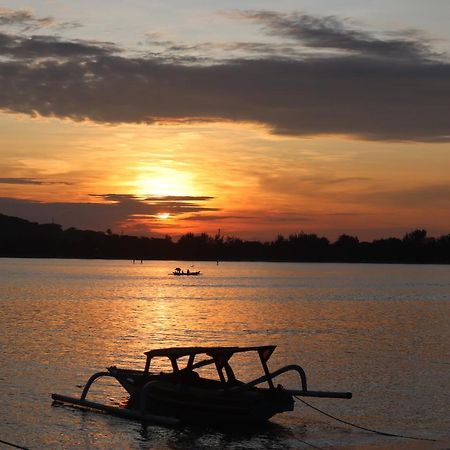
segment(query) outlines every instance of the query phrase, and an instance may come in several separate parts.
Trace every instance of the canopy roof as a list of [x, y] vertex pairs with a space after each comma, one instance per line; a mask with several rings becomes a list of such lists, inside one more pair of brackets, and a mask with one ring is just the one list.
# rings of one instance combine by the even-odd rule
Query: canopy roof
[[222, 355], [226, 355], [229, 357], [233, 354], [246, 352], [257, 351], [267, 361], [277, 346], [272, 345], [268, 345], [266, 346], [256, 346], [240, 347], [236, 346], [224, 347], [173, 347], [169, 348], [152, 350], [145, 352], [148, 358], [165, 356], [165, 357], [178, 359], [182, 357], [200, 354], [204, 354], [214, 358]]

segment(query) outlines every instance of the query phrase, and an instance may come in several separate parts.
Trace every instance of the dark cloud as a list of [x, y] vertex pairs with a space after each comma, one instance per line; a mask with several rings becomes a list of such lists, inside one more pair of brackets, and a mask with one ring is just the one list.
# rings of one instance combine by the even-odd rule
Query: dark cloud
[[213, 64], [219, 61], [218, 56], [223, 55], [225, 51], [230, 55], [234, 55], [238, 54], [243, 58], [275, 56], [286, 58], [287, 57], [294, 57], [298, 58], [305, 55], [304, 51], [295, 46], [288, 44], [261, 42], [212, 42], [193, 43], [187, 44], [169, 40], [162, 39], [158, 33], [147, 33], [146, 45], [154, 50], [149, 55], [158, 56], [167, 60], [177, 61], [186, 63], [193, 62]]
[[[400, 46], [400, 40], [380, 41], [363, 32], [351, 32], [343, 27], [333, 41], [330, 29], [339, 28], [335, 19], [327, 19], [321, 29], [309, 15], [307, 21], [302, 15], [304, 23], [311, 22], [309, 28], [320, 28], [315, 37], [303, 38], [309, 46], [322, 47], [326, 42], [324, 35], [328, 33], [335, 48], [353, 50], [345, 55], [315, 55], [307, 58], [267, 55], [263, 58], [251, 59], [246, 58], [197, 64], [194, 59], [180, 62], [178, 58], [158, 56], [135, 58], [119, 55], [114, 45], [35, 36], [28, 40], [15, 36], [0, 34], [0, 81], [0, 108], [7, 111], [51, 117], [68, 118], [77, 121], [89, 120], [105, 123], [138, 123], [208, 121], [228, 120], [266, 124], [274, 133], [296, 135], [339, 134], [377, 140], [450, 141], [450, 65], [447, 61], [432, 60], [425, 56], [426, 50], [412, 41]], [[373, 57], [386, 53], [396, 58]], [[391, 50], [381, 51], [386, 41]], [[272, 23], [264, 15], [257, 19]]]
[[289, 58], [299, 58], [307, 56], [304, 50], [300, 49], [297, 47], [287, 44], [281, 44], [262, 42], [235, 42], [221, 45], [220, 49], [230, 52], [234, 52], [238, 51], [250, 55], [257, 56], [260, 58], [275, 57], [284, 59]]
[[82, 26], [82, 24], [80, 22], [76, 21], [67, 21], [65, 22], [57, 23], [53, 26], [58, 30], [71, 30], [75, 29], [83, 27]]
[[206, 214], [193, 214], [184, 218], [181, 220], [192, 221], [196, 221], [204, 222], [215, 221], [238, 220], [253, 220], [258, 218], [254, 216], [232, 215], [228, 215]]
[[39, 180], [28, 178], [0, 178], [0, 184], [9, 184], [30, 185], [40, 185], [45, 184], [44, 182]]
[[61, 184], [68, 185], [73, 184], [68, 182], [50, 181], [41, 180], [30, 178], [21, 178], [15, 177], [17, 178], [10, 177], [12, 178], [0, 178], [0, 184], [8, 184], [31, 185], [42, 185]]
[[95, 197], [117, 203], [137, 203], [148, 205], [153, 205], [158, 208], [164, 207], [166, 210], [172, 208], [174, 213], [176, 210], [178, 213], [193, 210], [214, 210], [216, 209], [204, 208], [199, 208], [198, 202], [203, 202], [215, 198], [210, 196], [151, 196], [144, 198], [140, 198], [130, 194], [90, 194], [91, 197]]
[[90, 194], [90, 197], [100, 198], [101, 199], [106, 200], [117, 203], [132, 202], [136, 202], [136, 201], [140, 202], [141, 200], [136, 197], [135, 195], [131, 194]]
[[13, 26], [18, 25], [26, 28], [25, 30], [31, 29], [35, 29], [45, 27], [54, 24], [54, 19], [50, 17], [46, 17], [40, 18], [34, 15], [31, 11], [27, 10], [13, 10], [5, 8], [0, 8], [0, 26]]
[[29, 37], [17, 36], [13, 36], [8, 34], [0, 33], [0, 55], [5, 56], [19, 60], [26, 59], [68, 58], [83, 57], [94, 57], [102, 55], [109, 55], [119, 51], [112, 43], [101, 43], [77, 40], [65, 41], [53, 36], [33, 36]]
[[145, 199], [147, 200], [157, 202], [163, 202], [182, 201], [180, 202], [189, 201], [205, 201], [213, 199], [215, 197], [207, 196], [177, 196], [170, 195], [166, 196], [151, 196]]
[[239, 16], [262, 24], [269, 33], [297, 40], [309, 47], [341, 50], [359, 53], [366, 56], [374, 56], [384, 58], [420, 58], [433, 55], [428, 43], [421, 35], [419, 40], [417, 34], [408, 30], [403, 35], [398, 33], [398, 37], [394, 39], [383, 38], [377, 37], [365, 31], [358, 30], [350, 27], [343, 21], [334, 16], [320, 17], [297, 13], [285, 14], [269, 11], [244, 11], [238, 13]]
[[130, 195], [124, 194], [93, 195], [93, 197], [112, 201], [108, 203], [92, 202], [79, 203], [60, 202], [42, 202], [25, 199], [0, 198], [0, 212], [7, 215], [15, 216], [38, 222], [48, 222], [52, 220], [66, 227], [74, 227], [82, 229], [104, 230], [137, 218], [145, 217], [156, 220], [159, 213], [168, 213], [172, 216], [186, 214], [216, 211], [219, 209], [203, 206], [199, 203], [181, 201], [177, 203], [173, 201], [167, 203], [159, 201], [153, 202]]

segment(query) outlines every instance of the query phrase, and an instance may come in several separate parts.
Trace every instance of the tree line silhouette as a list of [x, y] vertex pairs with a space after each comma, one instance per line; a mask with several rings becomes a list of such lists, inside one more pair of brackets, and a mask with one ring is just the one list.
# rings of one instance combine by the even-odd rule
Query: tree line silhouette
[[342, 234], [335, 242], [330, 242], [327, 238], [302, 232], [285, 237], [280, 235], [272, 242], [248, 241], [233, 237], [225, 237], [219, 234], [212, 236], [204, 233], [197, 235], [190, 233], [184, 234], [176, 242], [169, 236], [162, 238], [132, 236], [115, 234], [108, 230], [104, 232], [69, 228], [65, 230], [58, 224], [39, 224], [15, 217], [0, 214], [0, 256], [5, 257], [91, 258], [110, 259], [153, 259], [245, 261], [291, 261], [314, 262], [365, 262], [388, 263], [450, 263], [450, 234], [444, 235], [438, 238], [428, 237], [426, 230], [418, 229], [407, 234], [401, 239], [392, 237], [361, 243], [357, 237]]

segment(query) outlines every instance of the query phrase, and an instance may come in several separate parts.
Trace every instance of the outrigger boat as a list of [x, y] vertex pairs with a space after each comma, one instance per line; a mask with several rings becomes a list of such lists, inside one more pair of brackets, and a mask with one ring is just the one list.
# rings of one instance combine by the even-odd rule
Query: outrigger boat
[[[308, 389], [305, 371], [298, 365], [288, 365], [270, 373], [267, 363], [276, 347], [275, 345], [246, 347], [189, 347], [158, 349], [146, 352], [146, 364], [143, 370], [109, 367], [106, 372], [100, 372], [91, 376], [84, 388], [80, 399], [52, 393], [53, 400], [101, 410], [130, 418], [172, 425], [179, 422], [216, 423], [220, 424], [264, 422], [276, 414], [294, 410], [294, 396], [341, 398], [349, 399], [353, 395], [348, 392], [312, 391]], [[87, 401], [86, 396], [93, 382], [102, 377], [114, 377], [130, 395], [128, 408], [120, 408]], [[255, 353], [259, 358], [263, 371], [263, 375], [247, 383], [240, 381], [236, 378], [230, 363], [234, 355], [247, 352]], [[288, 372], [296, 372], [300, 379], [302, 389], [287, 389], [274, 383], [275, 377]], [[168, 372], [152, 372], [153, 361], [157, 358], [167, 358], [172, 370]], [[202, 377], [196, 370], [209, 365], [216, 368], [217, 379]], [[267, 383], [266, 387], [261, 387], [261, 383]]]
[[176, 268], [172, 273], [173, 275], [178, 276], [197, 276], [201, 274], [201, 272], [199, 271], [190, 271], [189, 269], [185, 272], [179, 268]]

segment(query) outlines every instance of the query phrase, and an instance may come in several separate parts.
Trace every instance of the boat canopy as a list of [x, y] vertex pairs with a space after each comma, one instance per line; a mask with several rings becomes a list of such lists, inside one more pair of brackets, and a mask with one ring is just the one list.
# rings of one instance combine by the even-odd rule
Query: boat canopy
[[[224, 378], [221, 372], [223, 368], [231, 373], [228, 362], [233, 355], [237, 353], [252, 352], [257, 352], [265, 373], [268, 373], [267, 362], [277, 346], [271, 345], [266, 346], [231, 347], [175, 347], [151, 350], [145, 353], [147, 357], [145, 369], [145, 373], [149, 373], [151, 362], [154, 357], [167, 357], [171, 362], [174, 373], [179, 371], [177, 360], [184, 357], [188, 356], [189, 358], [186, 369], [190, 370], [215, 363], [221, 380]], [[211, 358], [194, 363], [197, 355], [204, 355]]]
[[204, 354], [213, 358], [227, 356], [228, 360], [233, 354], [247, 352], [256, 351], [263, 357], [266, 362], [269, 359], [276, 347], [273, 345], [269, 345], [265, 346], [256, 346], [240, 347], [236, 346], [224, 347], [172, 347], [170, 348], [151, 350], [144, 353], [150, 358], [157, 357], [165, 357], [177, 359], [182, 357], [195, 355]]

